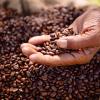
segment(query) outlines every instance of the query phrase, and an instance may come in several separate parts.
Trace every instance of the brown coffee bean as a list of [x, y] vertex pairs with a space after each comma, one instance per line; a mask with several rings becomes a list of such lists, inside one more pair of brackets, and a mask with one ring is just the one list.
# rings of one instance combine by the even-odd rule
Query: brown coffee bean
[[54, 86], [53, 86], [50, 88], [54, 91], [57, 91], [57, 88]]
[[19, 69], [19, 65], [17, 64], [18, 65], [14, 65], [14, 69], [17, 69], [15, 70]]
[[45, 73], [45, 75], [41, 76], [41, 79], [45, 81], [46, 79], [47, 81], [48, 77]]
[[55, 97], [56, 96], [56, 92], [52, 92], [50, 95], [51, 97]]
[[50, 46], [46, 46], [45, 48], [49, 51], [51, 51], [51, 50]]
[[44, 91], [43, 90], [41, 94], [43, 97], [48, 95], [48, 93]]
[[39, 85], [41, 86], [43, 83], [42, 81], [39, 81], [38, 84]]
[[43, 51], [42, 49], [41, 53], [46, 54], [46, 51]]
[[48, 55], [54, 56], [55, 54], [52, 52], [48, 52]]

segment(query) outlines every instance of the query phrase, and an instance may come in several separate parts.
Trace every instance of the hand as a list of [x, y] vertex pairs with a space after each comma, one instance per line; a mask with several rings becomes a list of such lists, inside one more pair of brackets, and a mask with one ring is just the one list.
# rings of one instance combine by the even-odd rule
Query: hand
[[[66, 65], [83, 64], [88, 63], [93, 57], [98, 50], [99, 50], [100, 46], [100, 14], [100, 8], [93, 8], [88, 10], [82, 15], [75, 20], [75, 21], [68, 27], [73, 28], [74, 32], [80, 33], [78, 34], [80, 35], [64, 37], [57, 40], [57, 44], [60, 48], [73, 49], [84, 49], [77, 52], [72, 52], [72, 55], [67, 53], [65, 54], [57, 55], [53, 56], [47, 55], [43, 55], [42, 53], [38, 52], [39, 48], [35, 45], [43, 43], [47, 41], [50, 41], [50, 36], [48, 35], [38, 36], [34, 37], [29, 40], [29, 43], [25, 43], [21, 45], [22, 51], [33, 63], [37, 63], [49, 65], [54, 66]], [[75, 56], [72, 56], [73, 55]]]
[[94, 47], [99, 47], [100, 45], [100, 8], [91, 8], [82, 15], [75, 20], [69, 27], [69, 28], [73, 28], [73, 30], [75, 33], [79, 33], [79, 35], [74, 36], [70, 36], [59, 39], [57, 43], [58, 43], [58, 46], [62, 48], [73, 49], [87, 48], [91, 47], [89, 48]]

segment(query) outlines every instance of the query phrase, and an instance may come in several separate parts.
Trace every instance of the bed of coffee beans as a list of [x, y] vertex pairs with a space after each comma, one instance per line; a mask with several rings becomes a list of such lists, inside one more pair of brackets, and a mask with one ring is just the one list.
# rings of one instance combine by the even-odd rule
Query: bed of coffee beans
[[35, 67], [21, 52], [20, 47], [21, 43], [27, 42], [30, 37], [37, 35], [55, 33], [59, 31], [60, 32], [61, 32], [71, 24], [75, 19], [76, 18], [84, 12], [82, 9], [78, 9], [74, 7], [55, 7], [57, 8], [53, 8], [50, 10], [41, 10], [41, 12], [37, 14], [33, 14], [30, 16], [22, 16], [20, 15], [14, 10], [9, 9], [9, 10], [0, 9], [0, 100], [99, 100], [100, 92], [100, 52], [97, 53], [90, 63], [82, 65], [67, 66], [63, 67], [62, 66], [56, 67], [56, 66], [52, 68], [52, 67], [44, 65], [39, 64], [35, 64]]

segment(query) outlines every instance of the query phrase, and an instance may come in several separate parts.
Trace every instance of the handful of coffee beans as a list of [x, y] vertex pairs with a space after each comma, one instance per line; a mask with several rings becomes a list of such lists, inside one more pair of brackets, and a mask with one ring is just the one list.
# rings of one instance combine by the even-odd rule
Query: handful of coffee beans
[[65, 28], [67, 29], [64, 29], [62, 33], [60, 32], [51, 33], [50, 36], [51, 38], [49, 42], [45, 42], [41, 47], [41, 48], [40, 52], [45, 55], [45, 54], [48, 55], [52, 55], [50, 56], [57, 55], [64, 53], [71, 53], [71, 52], [76, 50], [71, 50], [59, 48], [56, 43], [56, 40], [62, 37], [63, 36], [67, 37], [66, 36], [76, 35], [76, 32], [75, 34], [72, 28], [68, 29], [70, 28]]

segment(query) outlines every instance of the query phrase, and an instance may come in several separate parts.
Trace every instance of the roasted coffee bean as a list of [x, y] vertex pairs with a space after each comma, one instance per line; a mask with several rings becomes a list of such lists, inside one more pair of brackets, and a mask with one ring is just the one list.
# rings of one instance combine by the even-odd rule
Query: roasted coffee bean
[[41, 94], [43, 97], [48, 95], [48, 93], [44, 91], [43, 90]]
[[52, 92], [50, 95], [50, 97], [55, 97], [56, 96], [56, 92]]
[[46, 54], [46, 51], [43, 51], [42, 49], [41, 53]]
[[53, 52], [48, 52], [48, 55], [54, 56], [56, 54]]

